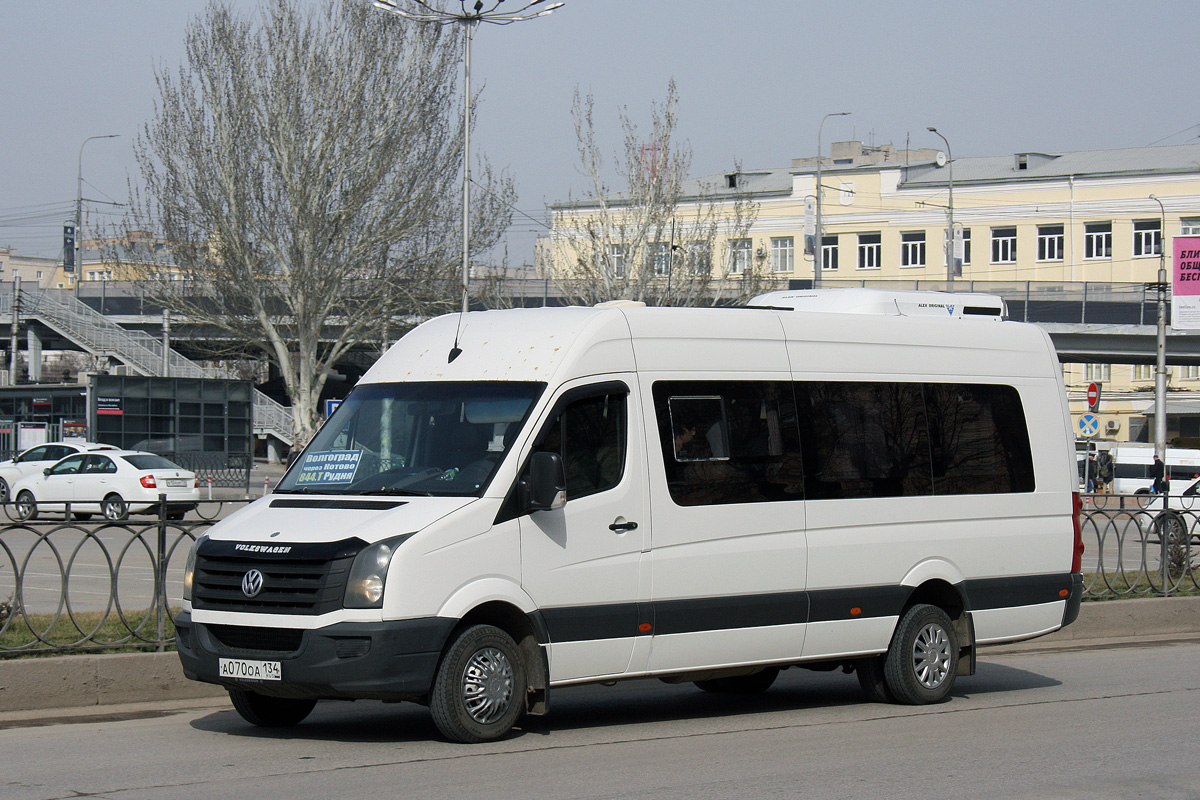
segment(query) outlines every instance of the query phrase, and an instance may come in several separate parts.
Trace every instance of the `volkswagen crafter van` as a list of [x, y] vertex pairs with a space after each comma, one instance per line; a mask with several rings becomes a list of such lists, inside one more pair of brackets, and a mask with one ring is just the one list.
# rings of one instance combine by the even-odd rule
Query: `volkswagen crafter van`
[[226, 686], [237, 711], [252, 724], [276, 726], [301, 722], [318, 700], [367, 698], [428, 704], [439, 731], [452, 741], [475, 742], [505, 736], [523, 714], [545, 714], [552, 687], [640, 678], [695, 684], [708, 692], [766, 691], [781, 669], [799, 667], [853, 671], [870, 700], [915, 704], [945, 701], [957, 676], [973, 674], [978, 647], [1046, 635], [1075, 619], [1082, 591], [1070, 420], [1059, 365], [1048, 336], [1035, 326], [1003, 321], [1000, 299], [978, 295], [833, 291], [765, 294], [746, 309], [651, 308], [633, 304], [475, 312], [433, 319], [405, 335], [368, 371], [270, 494], [213, 526], [190, 553], [177, 629], [179, 655], [188, 678]]

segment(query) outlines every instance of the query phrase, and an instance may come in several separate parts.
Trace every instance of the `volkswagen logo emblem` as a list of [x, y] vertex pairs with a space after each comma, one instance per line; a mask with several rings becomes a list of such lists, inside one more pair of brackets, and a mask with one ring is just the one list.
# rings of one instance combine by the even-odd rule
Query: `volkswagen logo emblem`
[[252, 598], [259, 594], [263, 587], [264, 577], [260, 570], [256, 569], [250, 569], [244, 576], [241, 582], [241, 588], [244, 595], [249, 598]]

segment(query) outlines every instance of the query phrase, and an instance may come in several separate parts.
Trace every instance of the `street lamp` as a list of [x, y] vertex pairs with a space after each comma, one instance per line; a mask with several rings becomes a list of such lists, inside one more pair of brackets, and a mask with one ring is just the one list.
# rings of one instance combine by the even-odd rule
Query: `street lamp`
[[821, 142], [823, 125], [830, 116], [848, 116], [852, 112], [832, 112], [823, 116], [818, 129], [817, 167], [815, 192], [816, 196], [813, 253], [814, 273], [813, 288], [819, 288], [822, 265], [823, 243], [821, 208], [822, 188], [821, 184], [822, 162], [822, 147]]
[[506, 25], [548, 15], [565, 3], [556, 2], [542, 9], [532, 10], [546, 0], [526, 0], [516, 11], [498, 10], [505, 0], [477, 0], [468, 8], [468, 0], [460, 0], [460, 10], [442, 9], [425, 0], [407, 0], [411, 5], [411, 11], [402, 6], [403, 0], [375, 0], [374, 7], [412, 21], [442, 25], [458, 24], [465, 30], [464, 57], [464, 144], [463, 193], [462, 312], [466, 314], [468, 307], [470, 212], [470, 133], [472, 122], [473, 102], [471, 88], [471, 44], [476, 27], [482, 23]]
[[75, 286], [77, 294], [82, 272], [82, 265], [80, 257], [80, 244], [82, 240], [82, 232], [81, 228], [82, 220], [82, 155], [84, 147], [88, 142], [96, 139], [119, 138], [118, 134], [92, 136], [86, 138], [80, 146], [78, 159], [77, 182], [77, 195], [75, 213], [75, 236], [73, 246], [73, 257], [75, 273]]
[[930, 126], [927, 130], [936, 134], [945, 143], [947, 164], [949, 169], [948, 178], [948, 233], [946, 244], [947, 279], [951, 284], [958, 273], [956, 260], [955, 245], [953, 186], [953, 160], [950, 146], [947, 138], [934, 127]]
[[1161, 200], [1152, 193], [1148, 198], [1156, 201], [1160, 207], [1161, 218], [1160, 227], [1160, 258], [1157, 283], [1158, 305], [1155, 390], [1155, 452], [1162, 464], [1166, 464], [1166, 380], [1167, 373], [1165, 358], [1166, 304], [1167, 278], [1165, 260], [1165, 208]]

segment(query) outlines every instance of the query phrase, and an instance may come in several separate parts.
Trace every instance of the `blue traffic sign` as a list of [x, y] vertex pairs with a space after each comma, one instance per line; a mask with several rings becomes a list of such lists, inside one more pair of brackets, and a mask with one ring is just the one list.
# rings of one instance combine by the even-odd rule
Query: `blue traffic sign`
[[1095, 414], [1087, 413], [1080, 417], [1078, 424], [1081, 435], [1088, 437], [1096, 436], [1099, 432], [1100, 420]]

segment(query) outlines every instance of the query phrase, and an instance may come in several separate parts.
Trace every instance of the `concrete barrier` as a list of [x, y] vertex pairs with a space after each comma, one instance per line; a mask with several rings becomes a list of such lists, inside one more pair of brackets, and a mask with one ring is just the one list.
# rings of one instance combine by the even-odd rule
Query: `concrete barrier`
[[[162, 653], [61, 656], [0, 661], [0, 712], [12, 712], [224, 697], [225, 691], [217, 686], [186, 680], [175, 652]], [[1058, 632], [1027, 642], [981, 650], [984, 659], [990, 653], [1083, 646], [1089, 642], [1129, 642], [1200, 636], [1200, 597], [1104, 601], [1083, 603], [1078, 621]]]

